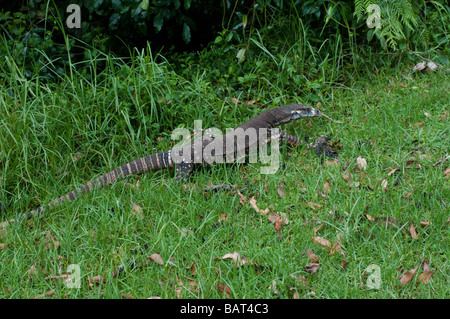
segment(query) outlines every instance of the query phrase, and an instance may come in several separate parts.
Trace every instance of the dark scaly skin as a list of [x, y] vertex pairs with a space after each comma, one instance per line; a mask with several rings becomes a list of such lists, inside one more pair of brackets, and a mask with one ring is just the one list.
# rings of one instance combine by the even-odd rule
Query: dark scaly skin
[[[40, 207], [30, 212], [21, 215], [19, 219], [29, 219], [36, 215], [40, 214], [54, 206], [58, 206], [63, 201], [71, 201], [82, 195], [96, 187], [101, 188], [117, 181], [122, 180], [128, 176], [144, 173], [150, 171], [176, 167], [176, 181], [184, 181], [191, 173], [195, 164], [192, 162], [183, 162], [176, 164], [171, 155], [171, 150], [149, 155], [135, 160], [115, 169], [60, 197], [47, 204]], [[308, 106], [297, 104], [293, 104], [268, 110], [249, 120], [238, 127], [244, 130], [251, 128], [256, 129], [271, 129], [283, 124], [291, 122], [304, 117], [315, 117], [323, 115], [317, 110]], [[284, 142], [292, 146], [298, 145], [300, 141], [297, 137], [290, 135], [282, 131], [280, 133], [280, 142]], [[211, 143], [219, 142], [220, 139], [211, 139], [200, 137], [200, 141], [202, 149]], [[191, 158], [195, 156], [194, 151], [193, 142], [182, 148]], [[223, 145], [223, 150], [225, 150], [225, 145]], [[248, 144], [244, 146], [248, 149]]]

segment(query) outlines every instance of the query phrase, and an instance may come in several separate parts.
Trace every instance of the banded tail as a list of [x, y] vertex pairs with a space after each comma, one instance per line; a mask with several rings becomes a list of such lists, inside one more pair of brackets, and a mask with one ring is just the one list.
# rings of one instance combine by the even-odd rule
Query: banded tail
[[106, 185], [110, 185], [123, 179], [128, 176], [140, 174], [145, 172], [174, 167], [174, 164], [171, 155], [171, 151], [165, 151], [140, 158], [121, 166], [91, 181], [77, 189], [74, 190], [56, 199], [51, 202], [36, 209], [30, 212], [23, 214], [22, 219], [28, 220], [29, 219], [44, 212], [52, 207], [57, 206], [64, 201], [72, 201], [78, 197], [92, 191], [94, 187], [102, 188]]

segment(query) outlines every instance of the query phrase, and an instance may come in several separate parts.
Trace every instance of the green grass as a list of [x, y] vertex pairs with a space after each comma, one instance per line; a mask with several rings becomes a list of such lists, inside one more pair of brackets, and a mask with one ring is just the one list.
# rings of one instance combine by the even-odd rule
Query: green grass
[[[433, 73], [414, 74], [404, 69], [388, 69], [339, 86], [330, 86], [321, 100], [324, 113], [345, 123], [337, 124], [321, 118], [290, 124], [285, 128], [290, 133], [312, 140], [325, 133], [332, 134], [340, 152], [338, 166], [323, 164], [313, 151], [304, 146], [282, 148], [282, 166], [274, 175], [260, 175], [260, 164], [232, 164], [198, 168], [185, 187], [174, 182], [172, 171], [166, 170], [129, 178], [54, 209], [40, 218], [21, 224], [14, 224], [0, 236], [0, 294], [2, 298], [31, 298], [53, 291], [46, 298], [120, 298], [127, 294], [139, 299], [157, 296], [164, 298], [223, 298], [227, 296], [216, 287], [220, 283], [229, 286], [231, 298], [390, 298], [449, 298], [449, 177], [444, 175], [450, 161], [432, 165], [449, 155], [449, 116], [440, 118], [449, 108], [449, 73], [444, 67]], [[135, 56], [130, 63], [99, 53], [72, 70], [73, 74], [54, 84], [41, 83], [39, 76], [25, 80], [11, 58], [1, 62], [2, 73], [12, 73], [9, 85], [0, 86], [0, 202], [7, 208], [1, 212], [2, 222], [35, 208], [112, 169], [136, 158], [173, 147], [170, 133], [177, 127], [193, 128], [194, 119], [203, 119], [203, 127], [216, 126], [224, 131], [259, 113], [263, 104], [273, 107], [298, 101], [312, 103], [301, 96], [284, 95], [281, 81], [274, 84], [262, 72], [257, 74], [256, 86], [242, 84], [242, 91], [236, 93], [228, 83], [214, 82], [207, 71], [181, 75], [172, 65], [160, 57], [154, 58], [147, 52]], [[253, 195], [259, 208], [286, 214], [290, 224], [281, 226], [281, 233], [248, 203]], [[80, 266], [81, 289], [68, 289], [63, 282], [50, 279], [65, 273], [71, 263]], [[203, 188], [211, 183], [235, 185], [247, 199], [242, 204], [237, 193], [230, 191], [204, 192]], [[377, 289], [367, 289], [368, 268], [372, 263], [380, 266], [381, 286]], [[319, 257], [320, 268], [314, 275], [304, 271], [310, 261], [303, 254], [308, 247]], [[316, 227], [321, 227], [315, 235], [339, 244], [344, 254], [330, 254], [330, 249], [313, 241]], [[239, 267], [220, 257], [235, 251], [252, 262]], [[433, 273], [431, 282], [425, 285], [417, 278], [423, 271], [421, 261], [428, 262]], [[419, 265], [415, 278], [403, 287], [398, 277]], [[234, 96], [243, 101], [260, 98], [259, 105], [229, 103]], [[366, 215], [376, 218], [395, 217], [395, 226], [371, 220]], [[359, 155], [367, 161], [366, 170], [358, 170], [357, 159]], [[100, 275], [106, 279], [101, 284], [90, 283], [88, 279]], [[162, 266], [147, 257], [156, 253], [163, 258]], [[113, 269], [125, 264], [125, 270], [113, 279]], [[359, 184], [349, 185], [342, 174], [351, 175]], [[412, 222], [417, 232], [417, 239], [412, 239], [409, 229]], [[299, 283], [292, 275], [305, 277], [306, 283]], [[284, 197], [277, 192], [281, 184], [284, 190]], [[139, 182], [138, 189], [126, 185]], [[400, 167], [394, 174], [388, 175], [394, 167]], [[48, 233], [60, 244], [57, 248]], [[268, 289], [275, 280], [277, 289]], [[432, 222], [425, 227], [419, 222]], [[329, 192], [323, 189], [328, 182]], [[143, 211], [136, 211], [135, 204]]]

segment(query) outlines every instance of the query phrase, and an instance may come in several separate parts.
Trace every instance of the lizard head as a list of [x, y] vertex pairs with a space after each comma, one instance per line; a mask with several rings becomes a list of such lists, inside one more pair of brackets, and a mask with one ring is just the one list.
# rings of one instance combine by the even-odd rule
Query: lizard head
[[279, 111], [279, 124], [283, 124], [291, 122], [302, 118], [309, 117], [315, 117], [322, 116], [334, 122], [337, 122], [319, 111], [315, 108], [302, 104], [291, 104], [286, 106], [278, 107]]

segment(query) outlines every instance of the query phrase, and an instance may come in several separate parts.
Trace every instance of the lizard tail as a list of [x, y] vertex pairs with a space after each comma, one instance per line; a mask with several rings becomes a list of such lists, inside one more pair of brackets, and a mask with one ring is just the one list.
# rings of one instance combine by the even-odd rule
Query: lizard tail
[[107, 185], [110, 185], [118, 181], [122, 180], [128, 176], [135, 175], [147, 172], [166, 168], [175, 167], [171, 157], [170, 151], [166, 151], [160, 153], [152, 154], [135, 160], [119, 167], [101, 176], [62, 196], [45, 205], [26, 213], [21, 216], [21, 220], [27, 220], [37, 215], [39, 215], [53, 207], [57, 206], [64, 201], [70, 202], [80, 196], [92, 191], [95, 187], [100, 189]]

